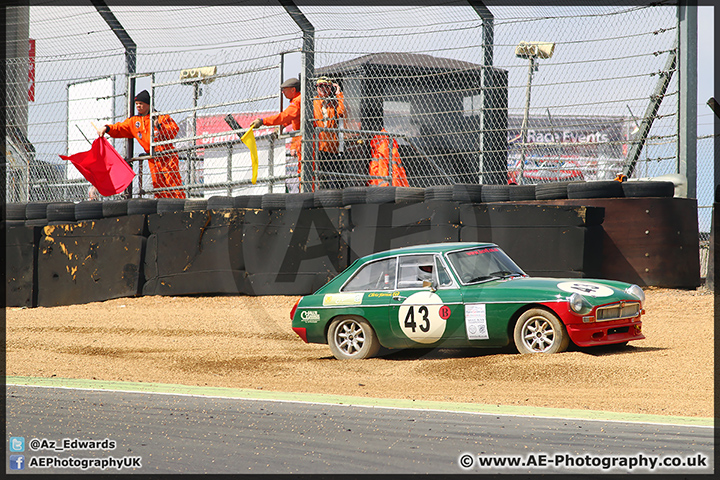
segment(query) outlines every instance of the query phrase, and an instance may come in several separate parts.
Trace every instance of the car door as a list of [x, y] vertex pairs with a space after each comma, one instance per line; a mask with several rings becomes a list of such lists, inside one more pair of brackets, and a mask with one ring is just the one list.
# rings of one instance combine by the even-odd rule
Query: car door
[[458, 331], [464, 331], [464, 313], [460, 290], [448, 273], [447, 267], [439, 256], [432, 254], [413, 254], [398, 256], [397, 289], [393, 294], [389, 310], [389, 324], [396, 336], [404, 342], [407, 347], [430, 346], [438, 342], [442, 343], [459, 336]]

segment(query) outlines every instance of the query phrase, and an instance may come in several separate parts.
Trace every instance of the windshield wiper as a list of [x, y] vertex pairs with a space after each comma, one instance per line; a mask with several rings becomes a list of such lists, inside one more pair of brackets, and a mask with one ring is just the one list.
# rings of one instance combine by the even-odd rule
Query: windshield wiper
[[502, 270], [500, 271], [493, 272], [487, 275], [473, 278], [465, 283], [471, 283], [478, 282], [484, 280], [497, 279], [501, 279], [513, 277], [518, 276], [523, 276], [519, 273]]

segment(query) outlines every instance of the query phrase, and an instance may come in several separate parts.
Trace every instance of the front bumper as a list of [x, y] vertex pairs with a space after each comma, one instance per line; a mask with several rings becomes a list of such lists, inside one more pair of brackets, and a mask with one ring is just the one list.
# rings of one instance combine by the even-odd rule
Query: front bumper
[[644, 339], [645, 337], [642, 333], [642, 323], [639, 318], [620, 321], [606, 322], [600, 322], [584, 324], [574, 324], [566, 325], [567, 331], [572, 341], [578, 346], [583, 347], [615, 344]]

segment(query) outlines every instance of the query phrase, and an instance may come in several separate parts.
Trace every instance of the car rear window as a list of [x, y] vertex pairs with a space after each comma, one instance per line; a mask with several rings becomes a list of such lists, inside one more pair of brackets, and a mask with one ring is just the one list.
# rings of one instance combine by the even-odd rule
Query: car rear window
[[395, 285], [396, 257], [386, 259], [377, 261], [362, 266], [350, 280], [345, 285], [342, 290], [346, 292], [382, 290], [395, 290]]

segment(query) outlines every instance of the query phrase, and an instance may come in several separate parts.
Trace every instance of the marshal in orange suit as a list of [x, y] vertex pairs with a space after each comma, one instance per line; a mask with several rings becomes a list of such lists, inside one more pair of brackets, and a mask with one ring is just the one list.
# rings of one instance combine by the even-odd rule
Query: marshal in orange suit
[[[97, 131], [101, 137], [105, 133], [114, 138], [135, 138], [144, 149], [146, 153], [150, 153], [150, 146], [151, 130], [154, 134], [154, 142], [159, 142], [174, 139], [180, 129], [175, 121], [168, 115], [159, 115], [154, 120], [154, 128], [151, 129], [150, 119], [150, 96], [147, 90], [143, 90], [134, 98], [136, 110], [138, 114], [118, 123], [107, 125]], [[148, 160], [153, 186], [156, 190], [168, 187], [182, 187], [182, 180], [179, 170], [179, 159], [177, 153], [162, 154], [163, 151], [175, 149], [172, 144], [154, 146], [155, 155]], [[155, 193], [155, 198], [187, 198], [183, 189], [172, 189], [170, 190], [162, 190]]]

